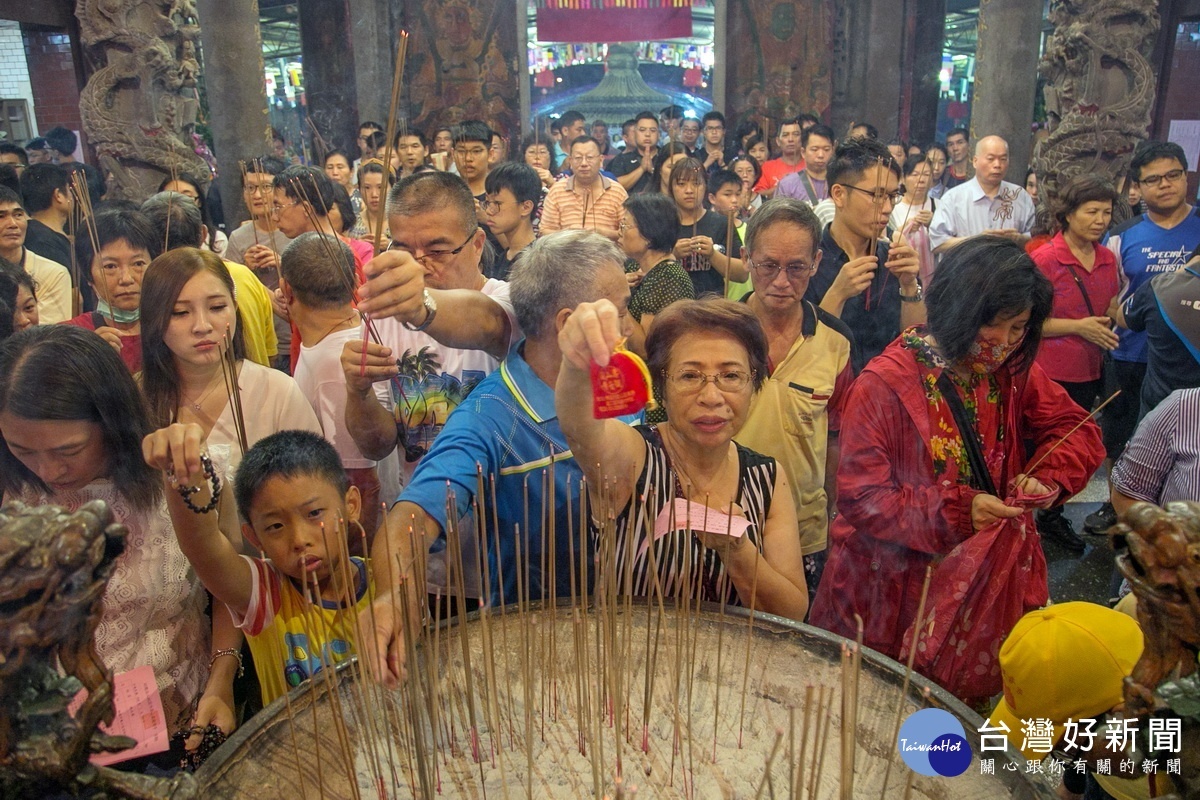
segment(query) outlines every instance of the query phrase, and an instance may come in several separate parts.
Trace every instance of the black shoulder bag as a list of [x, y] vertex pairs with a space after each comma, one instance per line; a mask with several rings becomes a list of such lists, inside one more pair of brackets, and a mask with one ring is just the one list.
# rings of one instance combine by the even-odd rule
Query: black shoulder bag
[[971, 486], [993, 496], [999, 497], [983, 454], [982, 443], [970, 420], [957, 390], [944, 369], [937, 381], [937, 385], [950, 409], [964, 445], [971, 471]]

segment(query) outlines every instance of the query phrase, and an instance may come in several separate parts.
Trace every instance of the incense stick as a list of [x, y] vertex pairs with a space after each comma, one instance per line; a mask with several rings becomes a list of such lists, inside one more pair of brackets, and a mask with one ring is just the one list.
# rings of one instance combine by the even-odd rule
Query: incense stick
[[[888, 742], [895, 742], [898, 737], [904, 710], [904, 700], [907, 695], [911, 679], [919, 635], [924, 624], [924, 612], [932, 575], [933, 567], [927, 565], [913, 629], [913, 635], [906, 660], [906, 666], [905, 673], [898, 698], [891, 737]], [[883, 782], [881, 800], [887, 800], [887, 784], [895, 757], [888, 757]]]
[[[384, 164], [386, 181], [386, 171], [390, 166], [392, 152], [396, 136], [396, 118], [399, 104], [402, 78], [406, 56], [409, 35], [407, 31], [400, 30], [396, 59], [394, 63], [391, 90], [389, 112], [387, 123]], [[382, 219], [374, 231], [374, 252], [379, 252], [381, 248], [382, 232]]]
[[1121, 390], [1117, 390], [1102, 403], [1081, 420], [1062, 436], [1025, 471], [1026, 476], [1031, 476], [1038, 466], [1052, 453], [1070, 437], [1074, 433], [1086, 423], [1094, 417], [1104, 408], [1114, 400], [1117, 396], [1121, 394]]

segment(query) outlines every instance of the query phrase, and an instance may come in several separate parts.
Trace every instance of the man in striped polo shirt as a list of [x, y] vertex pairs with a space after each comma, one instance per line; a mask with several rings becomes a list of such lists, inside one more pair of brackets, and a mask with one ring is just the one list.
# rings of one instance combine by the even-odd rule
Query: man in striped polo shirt
[[602, 159], [598, 142], [590, 136], [580, 136], [570, 146], [570, 166], [574, 174], [551, 187], [544, 200], [539, 232], [543, 235], [566, 229], [581, 229], [592, 230], [614, 241], [618, 238], [618, 229], [624, 213], [623, 204], [629, 194], [617, 181], [604, 177], [600, 173]]

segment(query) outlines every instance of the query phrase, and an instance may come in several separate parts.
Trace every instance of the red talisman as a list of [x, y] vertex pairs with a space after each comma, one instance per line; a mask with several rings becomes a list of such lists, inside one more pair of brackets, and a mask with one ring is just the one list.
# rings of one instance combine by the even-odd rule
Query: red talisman
[[590, 369], [593, 398], [593, 414], [596, 419], [605, 419], [634, 414], [646, 407], [653, 409], [656, 405], [651, 395], [651, 380], [648, 368], [639, 356], [625, 348], [623, 341], [616, 346], [607, 366], [601, 366], [593, 361]]

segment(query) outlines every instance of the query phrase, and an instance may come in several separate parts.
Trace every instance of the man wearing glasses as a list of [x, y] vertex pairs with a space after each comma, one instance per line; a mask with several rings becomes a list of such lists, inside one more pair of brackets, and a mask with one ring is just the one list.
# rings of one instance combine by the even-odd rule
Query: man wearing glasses
[[[346, 344], [341, 361], [347, 380], [346, 425], [365, 458], [382, 462], [400, 445], [402, 449], [401, 470], [409, 477], [451, 413], [481, 379], [498, 367], [516, 328], [506, 282], [486, 278], [480, 269], [485, 235], [476, 215], [474, 199], [461, 177], [430, 170], [399, 181], [388, 196], [389, 228], [394, 234], [389, 250], [372, 259], [364, 269], [366, 283], [358, 289], [359, 309], [371, 318], [374, 331], [364, 353], [361, 338]], [[391, 381], [393, 408], [380, 406], [371, 388], [378, 381]]]
[[485, 182], [489, 167], [489, 156], [492, 140], [492, 132], [486, 124], [477, 120], [468, 120], [455, 127], [453, 133], [454, 141], [452, 153], [459, 174], [467, 183], [473, 196], [482, 202], [485, 195]]
[[876, 140], [851, 138], [839, 145], [827, 172], [829, 191], [835, 210], [833, 220], [824, 230], [820, 246], [823, 255], [816, 272], [808, 283], [804, 298], [844, 321], [853, 334], [856, 346], [850, 357], [856, 374], [906, 328], [925, 321], [923, 293], [918, 281], [918, 258], [915, 250], [901, 238], [891, 243], [884, 237], [892, 209], [903, 194], [899, 168], [884, 145]]
[[724, 115], [718, 111], [712, 111], [705, 114], [701, 121], [703, 142], [696, 150], [696, 158], [702, 162], [710, 179], [737, 155], [737, 148], [726, 146], [726, 121]]
[[[249, 160], [244, 164], [242, 198], [251, 218], [229, 234], [224, 259], [246, 265], [272, 294], [279, 288], [279, 256], [293, 240], [280, 231], [271, 216], [271, 208], [274, 202], [273, 178], [288, 167], [282, 160], [271, 156]], [[277, 339], [278, 355], [272, 359], [272, 367], [290, 373], [290, 358], [292, 335], [290, 322], [277, 314], [273, 320]]]
[[544, 200], [539, 232], [543, 235], [566, 229], [583, 229], [592, 230], [614, 241], [618, 238], [618, 227], [624, 214], [623, 205], [628, 195], [620, 183], [600, 174], [602, 159], [598, 142], [589, 136], [579, 136], [570, 146], [570, 164], [574, 174], [551, 187]]
[[[1177, 271], [1183, 268], [1200, 239], [1200, 211], [1187, 202], [1187, 158], [1179, 144], [1146, 140], [1134, 151], [1129, 174], [1140, 190], [1147, 211], [1113, 229], [1103, 244], [1113, 252], [1122, 275], [1122, 291], [1117, 301], [1123, 305], [1156, 276]], [[1118, 328], [1119, 345], [1112, 353], [1116, 380], [1123, 393], [1100, 415], [1106, 450], [1110, 459], [1119, 456], [1133, 433], [1138, 417], [1141, 393], [1147, 370], [1147, 333]], [[1111, 503], [1085, 518], [1085, 530], [1103, 534], [1116, 520]]]
[[850, 365], [852, 335], [844, 322], [803, 297], [822, 260], [820, 223], [808, 205], [788, 197], [766, 201], [747, 223], [745, 248], [753, 291], [743, 300], [761, 323], [768, 342], [771, 373], [753, 400], [747, 421], [736, 439], [741, 444], [776, 459], [784, 468], [794, 496], [809, 594], [815, 594], [824, 560], [830, 511], [834, 508], [833, 484], [837, 470], [837, 434], [843, 402], [854, 377]]
[[939, 202], [930, 225], [930, 238], [934, 253], [942, 253], [972, 236], [985, 234], [1006, 236], [1021, 244], [1027, 241], [1034, 222], [1035, 209], [1033, 201], [1024, 188], [1003, 180], [1009, 165], [1008, 144], [1001, 136], [985, 136], [977, 142], [973, 164], [976, 176], [947, 190]]

